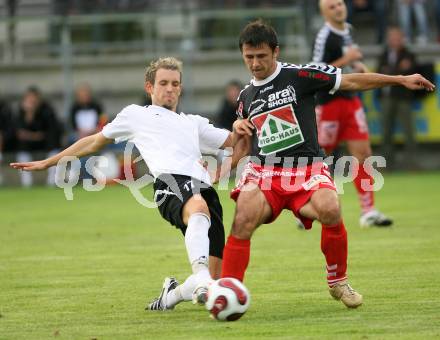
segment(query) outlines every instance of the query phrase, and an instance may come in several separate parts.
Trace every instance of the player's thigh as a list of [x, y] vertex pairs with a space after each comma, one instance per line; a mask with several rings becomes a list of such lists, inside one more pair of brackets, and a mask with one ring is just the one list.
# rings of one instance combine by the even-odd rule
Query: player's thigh
[[187, 200], [183, 207], [182, 212], [182, 219], [185, 225], [188, 225], [188, 221], [191, 215], [197, 213], [202, 213], [208, 215], [206, 216], [210, 216], [209, 209], [207, 204], [205, 200], [202, 196], [201, 194], [194, 194], [192, 197]]
[[318, 220], [322, 223], [327, 224], [334, 224], [340, 221], [341, 216], [339, 199], [337, 194], [335, 190], [327, 188], [320, 188], [314, 192], [310, 199], [299, 211], [302, 216], [306, 217], [311, 219]]
[[233, 234], [242, 230], [252, 233], [258, 226], [269, 221], [272, 215], [272, 210], [264, 194], [256, 184], [252, 183], [247, 183], [242, 189], [237, 199], [236, 208], [233, 225]]

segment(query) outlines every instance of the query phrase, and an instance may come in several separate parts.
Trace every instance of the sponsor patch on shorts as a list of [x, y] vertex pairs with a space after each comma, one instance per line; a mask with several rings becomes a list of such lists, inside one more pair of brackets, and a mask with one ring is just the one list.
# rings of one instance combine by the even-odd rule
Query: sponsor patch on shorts
[[332, 182], [327, 176], [319, 174], [315, 175], [313, 175], [309, 180], [302, 184], [303, 188], [307, 191], [311, 190], [312, 188], [321, 183], [332, 183]]

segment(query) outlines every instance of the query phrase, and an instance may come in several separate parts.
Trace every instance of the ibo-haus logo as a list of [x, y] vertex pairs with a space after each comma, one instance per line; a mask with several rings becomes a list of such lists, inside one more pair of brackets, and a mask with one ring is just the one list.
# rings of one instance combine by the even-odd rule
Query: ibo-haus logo
[[261, 154], [264, 155], [272, 154], [289, 148], [304, 142], [304, 138], [293, 109], [292, 105], [290, 104], [275, 109], [252, 117], [251, 120], [257, 129], [258, 145], [261, 149]]

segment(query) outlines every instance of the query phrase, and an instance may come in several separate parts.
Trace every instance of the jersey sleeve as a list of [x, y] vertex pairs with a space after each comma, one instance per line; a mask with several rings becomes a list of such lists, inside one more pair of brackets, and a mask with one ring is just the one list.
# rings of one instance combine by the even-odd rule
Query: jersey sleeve
[[105, 137], [109, 139], [114, 139], [116, 144], [117, 143], [123, 142], [128, 140], [132, 137], [133, 133], [132, 127], [131, 127], [129, 118], [130, 106], [124, 108], [121, 112], [117, 114], [113, 121], [103, 127], [102, 132]]
[[312, 59], [313, 63], [319, 63], [324, 62], [328, 49], [327, 45], [327, 41], [329, 32], [326, 30], [321, 29], [321, 30], [316, 36], [312, 52]]
[[224, 144], [229, 134], [228, 130], [217, 128], [210, 123], [208, 119], [194, 115], [190, 117], [196, 121], [198, 125], [199, 139], [200, 149], [202, 153], [216, 153], [220, 147]]
[[328, 64], [315, 63], [317, 64], [310, 64], [302, 65], [297, 71], [297, 75], [299, 79], [299, 87], [306, 93], [314, 93], [320, 91], [326, 91], [330, 94], [334, 94], [339, 88], [341, 83], [341, 69]]
[[312, 56], [312, 63], [323, 63], [330, 64], [336, 60], [341, 57], [342, 52], [340, 47], [337, 42], [331, 41], [327, 32], [327, 35], [325, 31], [319, 33], [316, 38], [314, 45]]
[[248, 114], [244, 106], [244, 104], [245, 102], [243, 93], [248, 86], [248, 85], [243, 89], [241, 90], [239, 95], [237, 99], [237, 105], [236, 114], [238, 119], [243, 119], [248, 118]]

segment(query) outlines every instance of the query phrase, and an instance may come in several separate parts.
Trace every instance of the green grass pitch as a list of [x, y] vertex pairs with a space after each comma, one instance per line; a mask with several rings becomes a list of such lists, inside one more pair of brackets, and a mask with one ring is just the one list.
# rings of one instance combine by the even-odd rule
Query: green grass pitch
[[[245, 282], [252, 295], [252, 302], [248, 313], [236, 323], [221, 323], [210, 319], [204, 308], [184, 303], [171, 312], [144, 312], [145, 304], [159, 293], [164, 276], [174, 275], [181, 281], [190, 273], [182, 235], [161, 219], [157, 210], [145, 208], [138, 204], [126, 188], [119, 186], [108, 187], [99, 192], [87, 192], [81, 189], [74, 190], [74, 201], [66, 201], [62, 189], [0, 189], [0, 339], [128, 339], [171, 338], [194, 339], [246, 338], [411, 339], [440, 338], [440, 172], [417, 174], [390, 174], [385, 176], [385, 186], [376, 196], [377, 206], [396, 220], [392, 229], [360, 229], [358, 225], [359, 207], [353, 186], [346, 183], [342, 197], [343, 213], [349, 235], [349, 277], [353, 287], [364, 295], [364, 305], [356, 310], [349, 310], [329, 296], [326, 288], [324, 258], [320, 251], [320, 226], [316, 223], [310, 232], [298, 231], [290, 212], [285, 212], [274, 224], [261, 226], [252, 239], [251, 260]], [[224, 207], [227, 233], [230, 227], [234, 206], [224, 190], [220, 194]]]

